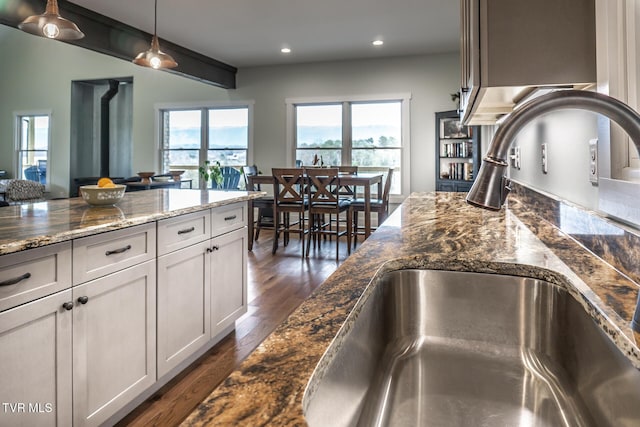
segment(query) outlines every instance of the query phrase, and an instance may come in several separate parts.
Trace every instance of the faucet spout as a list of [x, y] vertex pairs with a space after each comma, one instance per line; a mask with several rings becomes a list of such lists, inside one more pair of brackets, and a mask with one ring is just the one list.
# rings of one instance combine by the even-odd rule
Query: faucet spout
[[543, 95], [525, 104], [513, 112], [497, 130], [481, 166], [476, 179], [467, 197], [467, 202], [473, 205], [493, 210], [499, 210], [505, 202], [509, 187], [509, 181], [505, 175], [508, 164], [506, 160], [511, 143], [519, 131], [533, 119], [549, 112], [561, 109], [582, 109], [602, 114], [620, 125], [632, 139], [640, 153], [640, 115], [626, 104], [612, 97], [594, 92], [574, 90], [562, 90]]
[[[489, 209], [498, 210], [502, 207], [509, 189], [509, 182], [504, 173], [508, 165], [506, 160], [508, 151], [512, 141], [521, 128], [535, 118], [550, 111], [566, 108], [573, 108], [591, 111], [602, 114], [620, 125], [627, 133], [634, 142], [636, 148], [640, 153], [640, 115], [627, 105], [616, 99], [599, 93], [571, 90], [554, 92], [541, 96], [529, 102], [511, 114], [500, 127], [497, 131], [480, 168], [478, 175], [466, 199], [470, 204]], [[640, 332], [640, 296], [639, 294], [631, 326], [634, 331]]]

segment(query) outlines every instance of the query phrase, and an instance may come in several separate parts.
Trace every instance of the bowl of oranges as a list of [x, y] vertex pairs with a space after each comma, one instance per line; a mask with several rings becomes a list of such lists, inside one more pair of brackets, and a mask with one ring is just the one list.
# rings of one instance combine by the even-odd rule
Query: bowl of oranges
[[99, 178], [97, 185], [85, 185], [79, 187], [80, 194], [84, 201], [93, 206], [106, 206], [113, 205], [120, 201], [124, 195], [126, 189], [126, 185], [116, 184], [109, 178]]

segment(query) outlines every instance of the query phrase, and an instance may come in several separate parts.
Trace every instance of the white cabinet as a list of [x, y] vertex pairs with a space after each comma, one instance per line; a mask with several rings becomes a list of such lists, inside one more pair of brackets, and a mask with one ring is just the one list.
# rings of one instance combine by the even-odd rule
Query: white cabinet
[[90, 426], [99, 425], [154, 383], [156, 378], [156, 273], [154, 260], [131, 267], [73, 288], [73, 378], [74, 426]]
[[0, 425], [32, 427], [41, 426], [70, 426], [72, 418], [71, 372], [72, 332], [72, 313], [62, 306], [71, 301], [71, 290], [66, 290], [0, 313], [0, 412]]
[[123, 269], [156, 258], [156, 223], [150, 223], [82, 238], [73, 241], [73, 285], [79, 284]]
[[111, 422], [135, 400], [148, 396], [164, 384], [198, 352], [214, 345], [247, 309], [247, 254], [246, 203], [242, 202], [154, 222], [80, 238], [72, 241], [0, 256], [0, 413], [0, 426], [95, 426]]
[[71, 283], [71, 242], [66, 242], [6, 255], [0, 256], [0, 311], [25, 303], [70, 287]]
[[211, 240], [211, 270], [212, 274], [211, 281], [211, 333], [213, 337], [235, 322], [239, 317], [247, 311], [247, 235], [246, 228], [242, 228], [217, 237]]
[[209, 241], [207, 240], [158, 258], [158, 325], [158, 351], [157, 360], [158, 378], [160, 378], [207, 343], [210, 338], [210, 268]]
[[[247, 261], [246, 204], [242, 203], [212, 209], [206, 212], [169, 219], [158, 223], [158, 253], [167, 253], [166, 249], [161, 247], [161, 242], [170, 242], [174, 251], [158, 257], [158, 378], [162, 377], [205, 346], [213, 346], [221, 333], [246, 311], [246, 265]], [[181, 230], [191, 230], [187, 233], [176, 234]], [[201, 230], [207, 230], [208, 234], [204, 236]], [[206, 215], [205, 221], [201, 215]]]

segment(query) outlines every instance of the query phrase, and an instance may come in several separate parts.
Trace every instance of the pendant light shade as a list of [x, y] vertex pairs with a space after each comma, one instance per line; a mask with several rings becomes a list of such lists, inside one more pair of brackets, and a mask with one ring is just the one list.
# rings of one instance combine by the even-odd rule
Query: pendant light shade
[[76, 40], [84, 37], [84, 33], [72, 22], [60, 16], [58, 7], [57, 0], [48, 0], [47, 3], [45, 13], [38, 15], [33, 15], [26, 18], [23, 22], [18, 25], [18, 28], [28, 33], [43, 37], [61, 40]]
[[151, 43], [151, 48], [137, 55], [133, 62], [135, 64], [156, 69], [169, 68], [174, 68], [179, 64], [169, 55], [161, 51], [159, 47], [159, 41], [157, 35], [157, 0], [155, 0], [154, 21], [154, 32]]

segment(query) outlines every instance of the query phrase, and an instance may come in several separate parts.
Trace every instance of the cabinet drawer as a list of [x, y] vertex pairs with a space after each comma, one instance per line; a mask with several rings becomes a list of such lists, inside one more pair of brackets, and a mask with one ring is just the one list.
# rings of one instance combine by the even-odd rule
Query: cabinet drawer
[[155, 258], [156, 254], [156, 223], [151, 223], [78, 239], [73, 241], [73, 284], [76, 285]]
[[40, 298], [71, 287], [71, 242], [66, 242], [6, 255], [0, 256], [0, 311]]
[[247, 206], [246, 202], [241, 202], [221, 207], [211, 209], [211, 218], [212, 236], [216, 236], [246, 226], [246, 214]]
[[157, 251], [159, 256], [178, 250], [199, 242], [209, 239], [211, 235], [210, 220], [210, 216], [209, 209], [201, 212], [197, 212], [159, 221], [157, 229]]

